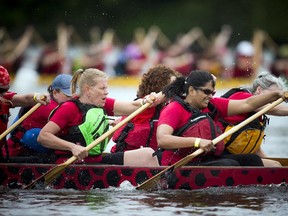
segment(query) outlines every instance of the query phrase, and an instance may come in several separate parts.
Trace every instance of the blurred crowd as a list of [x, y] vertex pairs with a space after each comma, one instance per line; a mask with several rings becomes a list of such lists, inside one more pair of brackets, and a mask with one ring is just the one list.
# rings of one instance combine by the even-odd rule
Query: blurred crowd
[[5, 27], [0, 28], [0, 65], [3, 65], [12, 74], [16, 74], [18, 69], [24, 64], [28, 65], [40, 74], [48, 74], [71, 73], [79, 68], [97, 68], [107, 73], [110, 77], [123, 75], [136, 76], [140, 76], [151, 67], [158, 64], [163, 64], [172, 68], [186, 76], [191, 70], [200, 69], [208, 70], [219, 78], [248, 78], [254, 76], [260, 70], [267, 70], [277, 76], [288, 77], [288, 45], [279, 45], [275, 43], [268, 33], [258, 28], [253, 32], [251, 40], [239, 41], [234, 46], [229, 44], [233, 31], [231, 27], [224, 24], [217, 34], [207, 36], [203, 33], [202, 29], [198, 27], [194, 27], [188, 32], [181, 33], [173, 40], [167, 37], [159, 27], [153, 26], [146, 30], [143, 28], [138, 28], [131, 32], [131, 41], [125, 42], [121, 41], [113, 29], [107, 29], [103, 31], [96, 27], [90, 29], [89, 33], [90, 37], [90, 42], [84, 41], [74, 27], [61, 24], [56, 27], [57, 37], [54, 42], [46, 42], [36, 30], [33, 26], [28, 26], [22, 36], [18, 40], [11, 39]]

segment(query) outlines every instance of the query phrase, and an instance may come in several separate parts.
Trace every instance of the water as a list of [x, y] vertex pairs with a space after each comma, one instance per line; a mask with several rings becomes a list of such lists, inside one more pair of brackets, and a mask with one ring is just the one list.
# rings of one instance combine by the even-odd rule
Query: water
[[[122, 184], [120, 188], [96, 189], [88, 191], [64, 190], [53, 190], [48, 188], [44, 190], [9, 190], [0, 188], [0, 215], [21, 215], [25, 216], [44, 215], [61, 215], [78, 216], [83, 215], [87, 216], [92, 215], [118, 215], [122, 216], [153, 215], [163, 216], [174, 215], [225, 215], [229, 216], [240, 215], [287, 215], [288, 207], [288, 185], [275, 185], [242, 187], [220, 188], [209, 188], [202, 190], [184, 191], [186, 190], [177, 190], [173, 191], [169, 190], [148, 192], [137, 190], [127, 182]], [[270, 123], [267, 128], [267, 136], [263, 148], [266, 153], [271, 157], [288, 157], [286, 117], [271, 117]], [[123, 100], [130, 100], [134, 99], [136, 91], [136, 87], [114, 87], [109, 89], [110, 93], [109, 96]], [[23, 80], [23, 75], [21, 87], [13, 85], [11, 90], [17, 90], [18, 93], [38, 92], [45, 93], [47, 86], [31, 86], [31, 82]], [[11, 119], [14, 117], [18, 109], [13, 109]], [[110, 143], [107, 150], [114, 143]], [[223, 92], [219, 91], [219, 95]]]
[[127, 216], [148, 215], [166, 216], [173, 215], [219, 215], [223, 216], [242, 215], [287, 215], [288, 207], [288, 185], [280, 185], [252, 187], [222, 188], [209, 188], [202, 190], [187, 191], [183, 190], [171, 190], [150, 192], [138, 191], [126, 185], [126, 186], [118, 188], [102, 189], [97, 189], [89, 191], [61, 190], [53, 190], [49, 189], [28, 191], [20, 190], [1, 191], [0, 206], [0, 215], [27, 215], [32, 216], [37, 215], [63, 215], [76, 216], [83, 215], [87, 216], [92, 215], [123, 215]]

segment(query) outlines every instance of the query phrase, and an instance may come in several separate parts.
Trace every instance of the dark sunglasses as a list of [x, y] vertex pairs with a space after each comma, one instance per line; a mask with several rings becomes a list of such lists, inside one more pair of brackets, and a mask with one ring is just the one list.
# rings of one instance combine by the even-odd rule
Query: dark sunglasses
[[213, 97], [216, 93], [217, 92], [213, 90], [213, 91], [209, 89], [203, 89], [199, 87], [194, 87], [194, 89], [202, 91], [204, 94], [209, 95], [211, 94]]
[[0, 94], [6, 93], [8, 90], [9, 89], [4, 89], [0, 88]]

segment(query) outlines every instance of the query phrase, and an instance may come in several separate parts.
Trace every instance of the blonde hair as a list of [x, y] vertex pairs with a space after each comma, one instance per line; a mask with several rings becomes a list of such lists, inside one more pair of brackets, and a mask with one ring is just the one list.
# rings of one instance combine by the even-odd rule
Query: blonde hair
[[96, 85], [97, 84], [97, 80], [95, 78], [109, 79], [108, 78], [108, 77], [104, 72], [99, 70], [95, 68], [89, 68], [87, 69], [78, 69], [78, 70], [74, 72], [71, 82], [71, 90], [72, 94], [76, 93], [76, 90], [78, 86], [79, 88], [79, 95], [82, 95], [83, 93], [83, 89], [85, 85], [92, 86]]

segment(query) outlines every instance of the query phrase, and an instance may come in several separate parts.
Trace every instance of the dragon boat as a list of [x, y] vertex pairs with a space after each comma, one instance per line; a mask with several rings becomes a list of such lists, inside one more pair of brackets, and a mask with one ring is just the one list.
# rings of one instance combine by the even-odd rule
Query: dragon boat
[[[279, 184], [283, 183], [288, 184], [288, 158], [271, 158], [280, 162], [283, 167], [214, 167], [192, 166], [184, 166], [176, 170], [158, 182], [158, 189], [184, 189], [188, 190], [201, 189], [209, 187], [222, 187], [248, 185], [262, 185]], [[49, 184], [49, 188], [58, 189], [65, 189], [88, 190], [97, 188], [120, 187], [123, 182], [129, 182], [136, 187], [167, 167], [141, 167], [113, 165], [93, 164], [73, 164], [65, 168], [65, 170], [54, 181]], [[0, 163], [0, 186], [12, 189], [21, 189], [35, 180], [55, 166], [55, 164], [14, 163]]]

